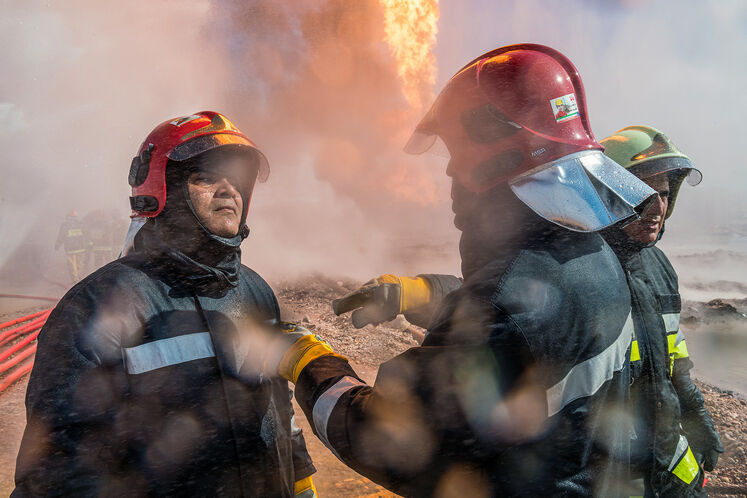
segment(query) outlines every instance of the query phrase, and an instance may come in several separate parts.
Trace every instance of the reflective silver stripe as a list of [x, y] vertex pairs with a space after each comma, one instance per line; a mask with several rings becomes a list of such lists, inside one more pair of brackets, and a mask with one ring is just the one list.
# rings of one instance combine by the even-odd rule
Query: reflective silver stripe
[[295, 415], [294, 414], [291, 418], [291, 435], [295, 437], [296, 436], [302, 433], [302, 429], [298, 426], [295, 419]]
[[318, 436], [327, 447], [334, 451], [328, 440], [327, 431], [327, 425], [332, 412], [341, 396], [353, 388], [359, 386], [366, 384], [350, 376], [345, 376], [322, 394], [315, 403], [313, 409], [313, 420]]
[[680, 328], [677, 332], [677, 335], [675, 341], [675, 347], [679, 345], [681, 342], [685, 340], [685, 337]]
[[630, 312], [617, 339], [601, 353], [574, 366], [562, 380], [547, 390], [548, 418], [561, 411], [568, 404], [577, 399], [593, 395], [602, 385], [613, 377], [614, 373], [622, 369], [626, 360], [626, 353], [633, 337], [633, 322]]
[[668, 468], [668, 471], [672, 471], [676, 466], [686, 452], [689, 445], [687, 440], [685, 436], [681, 435], [676, 449], [672, 459]]
[[200, 332], [154, 341], [130, 348], [124, 348], [128, 374], [139, 374], [172, 365], [215, 356], [214, 350], [209, 332]]
[[670, 313], [668, 314], [661, 314], [663, 321], [664, 319], [665, 328], [668, 333], [677, 331], [679, 327], [680, 313]]

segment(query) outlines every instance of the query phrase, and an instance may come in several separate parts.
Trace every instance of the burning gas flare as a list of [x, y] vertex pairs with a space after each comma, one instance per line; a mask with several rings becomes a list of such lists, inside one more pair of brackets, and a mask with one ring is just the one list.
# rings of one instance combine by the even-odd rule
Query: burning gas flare
[[397, 62], [397, 72], [403, 83], [403, 92], [407, 101], [412, 107], [419, 109], [432, 98], [431, 88], [435, 81], [436, 71], [435, 59], [431, 51], [436, 39], [438, 15], [438, 0], [379, 0], [385, 11], [385, 38]]

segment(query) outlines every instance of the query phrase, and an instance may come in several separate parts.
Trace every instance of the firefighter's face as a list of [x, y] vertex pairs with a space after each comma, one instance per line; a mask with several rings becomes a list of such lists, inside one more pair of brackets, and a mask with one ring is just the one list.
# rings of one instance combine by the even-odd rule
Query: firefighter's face
[[669, 192], [669, 179], [667, 173], [664, 173], [641, 179], [647, 184], [656, 191], [659, 195], [644, 214], [641, 219], [626, 226], [624, 229], [628, 237], [642, 244], [647, 245], [656, 241], [659, 233], [663, 227], [664, 221], [668, 206]]
[[207, 168], [192, 173], [188, 178], [188, 188], [190, 197], [195, 213], [200, 221], [211, 233], [223, 237], [232, 237], [238, 234], [241, 223], [243, 202], [239, 188], [241, 184], [242, 174], [246, 167], [246, 159], [239, 156], [228, 156]]

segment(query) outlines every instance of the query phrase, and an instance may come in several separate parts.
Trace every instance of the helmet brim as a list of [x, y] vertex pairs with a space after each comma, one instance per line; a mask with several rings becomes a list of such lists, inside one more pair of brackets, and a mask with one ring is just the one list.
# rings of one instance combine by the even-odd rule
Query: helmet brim
[[689, 185], [696, 186], [702, 181], [702, 174], [693, 164], [689, 158], [678, 156], [665, 156], [641, 162], [630, 167], [628, 170], [639, 178], [645, 179], [663, 173], [681, 170], [685, 174], [685, 178]]
[[519, 199], [541, 217], [567, 229], [580, 232], [596, 232], [617, 223], [636, 220], [655, 197], [656, 192], [632, 174], [607, 157], [598, 149], [571, 154], [538, 167], [509, 181], [510, 188]]
[[269, 162], [261, 151], [257, 148], [255, 144], [245, 137], [237, 134], [227, 133], [213, 133], [215, 134], [202, 135], [178, 145], [168, 154], [168, 158], [175, 161], [184, 161], [205, 152], [219, 147], [231, 145], [247, 148], [256, 160], [258, 169], [257, 180], [264, 183], [269, 177]]

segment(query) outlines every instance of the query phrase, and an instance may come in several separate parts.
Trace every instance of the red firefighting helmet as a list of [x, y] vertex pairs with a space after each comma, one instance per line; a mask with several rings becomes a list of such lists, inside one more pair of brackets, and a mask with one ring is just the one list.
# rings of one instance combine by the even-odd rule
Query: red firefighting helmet
[[[128, 181], [132, 189], [131, 205], [133, 217], [157, 217], [165, 207], [166, 195], [166, 167], [168, 160], [183, 161], [204, 152], [222, 146], [231, 145], [249, 148], [255, 160], [253, 166], [257, 168], [257, 179], [261, 182], [266, 181], [269, 173], [269, 166], [266, 158], [253, 142], [238, 129], [223, 115], [213, 111], [202, 111], [188, 116], [180, 117], [161, 123], [152, 131], [141, 145], [137, 155], [132, 161]], [[247, 213], [245, 208], [242, 221], [246, 220]]]
[[417, 154], [425, 152], [440, 138], [446, 147], [451, 158], [447, 173], [468, 190], [478, 194], [507, 181], [515, 194], [539, 215], [572, 230], [593, 231], [636, 215], [635, 208], [653, 196], [653, 191], [602, 154], [602, 147], [595, 139], [589, 123], [584, 89], [580, 76], [571, 61], [555, 49], [535, 44], [518, 44], [495, 49], [468, 63], [447, 83], [405, 147], [406, 152]]

